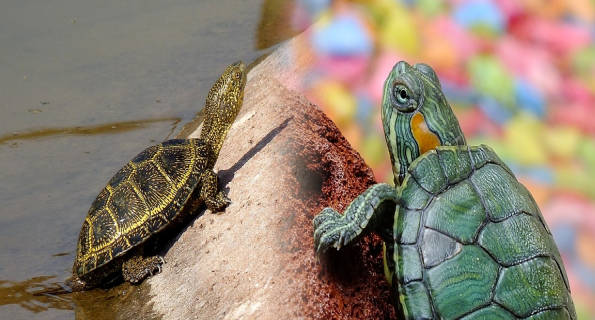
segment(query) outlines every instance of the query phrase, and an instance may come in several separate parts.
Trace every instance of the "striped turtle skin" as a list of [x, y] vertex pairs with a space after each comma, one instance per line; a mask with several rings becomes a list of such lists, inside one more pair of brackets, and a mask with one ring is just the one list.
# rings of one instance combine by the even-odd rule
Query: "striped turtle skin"
[[563, 263], [550, 231], [529, 191], [517, 181], [513, 173], [488, 146], [467, 146], [457, 120], [442, 93], [439, 81], [431, 67], [423, 64], [412, 65], [399, 61], [386, 79], [382, 110], [384, 128], [395, 177], [395, 187], [385, 184], [373, 185], [351, 203], [342, 215], [331, 208], [325, 208], [314, 220], [314, 241], [319, 254], [331, 247], [339, 249], [367, 232], [377, 232], [385, 242], [385, 274], [396, 292], [395, 308], [402, 319], [577, 319]]
[[241, 61], [229, 66], [215, 83], [208, 94], [205, 107], [205, 119], [199, 139], [174, 139], [149, 147], [137, 155], [112, 177], [93, 202], [83, 223], [78, 240], [76, 256], [73, 266], [73, 277], [66, 282], [74, 292], [100, 286], [110, 286], [115, 279], [121, 278], [132, 283], [137, 283], [160, 270], [163, 258], [148, 254], [143, 245], [162, 231], [177, 226], [195, 213], [200, 205], [205, 204], [213, 213], [222, 210], [230, 201], [217, 186], [217, 176], [213, 169], [226, 135], [241, 107], [246, 79], [246, 67]]

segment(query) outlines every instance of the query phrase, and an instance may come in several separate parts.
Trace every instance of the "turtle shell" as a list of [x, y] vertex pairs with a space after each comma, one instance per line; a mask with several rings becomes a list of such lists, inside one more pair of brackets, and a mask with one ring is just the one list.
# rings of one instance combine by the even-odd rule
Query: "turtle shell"
[[207, 169], [208, 147], [197, 139], [176, 139], [166, 141], [160, 144], [149, 147], [136, 156], [114, 175], [92, 204], [83, 224], [78, 240], [77, 253], [73, 268], [73, 274], [82, 277], [105, 266], [144, 242], [157, 232], [171, 224], [180, 214], [200, 180], [200, 173]]
[[399, 192], [402, 199], [395, 216], [395, 242], [393, 256], [394, 269], [393, 283], [397, 284], [400, 297], [398, 306], [407, 319], [514, 319], [518, 318], [541, 319], [576, 319], [568, 282], [561, 258], [552, 236], [534, 200], [526, 188], [518, 182], [510, 170], [489, 147], [445, 146], [428, 152], [413, 162]]

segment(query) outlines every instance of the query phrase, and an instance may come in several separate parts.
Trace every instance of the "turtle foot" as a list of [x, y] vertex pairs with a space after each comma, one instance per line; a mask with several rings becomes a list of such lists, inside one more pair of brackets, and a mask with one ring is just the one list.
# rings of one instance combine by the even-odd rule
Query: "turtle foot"
[[315, 248], [318, 254], [325, 252], [328, 248], [333, 247], [338, 250], [353, 241], [366, 230], [371, 231], [375, 230], [374, 221], [385, 221], [388, 217], [391, 222], [388, 224], [392, 226], [392, 219], [397, 201], [397, 194], [395, 189], [389, 185], [381, 183], [372, 186], [350, 203], [343, 215], [331, 208], [325, 208], [313, 219], [314, 229], [314, 242]]
[[200, 193], [200, 197], [204, 202], [209, 210], [213, 213], [223, 212], [224, 208], [231, 204], [231, 200], [226, 196], [224, 192], [218, 189], [218, 181], [217, 174], [211, 170], [206, 170], [202, 175], [201, 179], [203, 183]]
[[215, 213], [223, 211], [227, 206], [231, 204], [231, 200], [222, 192], [218, 192], [214, 199], [209, 199], [205, 200], [208, 209], [213, 213]]
[[146, 278], [153, 275], [161, 272], [161, 265], [165, 262], [163, 258], [159, 256], [144, 257], [140, 256], [135, 256], [124, 262], [122, 266], [122, 273], [124, 280], [125, 280], [133, 284], [137, 284], [141, 282]]
[[338, 250], [343, 246], [350, 242], [358, 233], [359, 230], [353, 230], [351, 223], [335, 210], [331, 208], [325, 208], [314, 219], [314, 242], [315, 250], [320, 254], [325, 252], [328, 248], [333, 247]]

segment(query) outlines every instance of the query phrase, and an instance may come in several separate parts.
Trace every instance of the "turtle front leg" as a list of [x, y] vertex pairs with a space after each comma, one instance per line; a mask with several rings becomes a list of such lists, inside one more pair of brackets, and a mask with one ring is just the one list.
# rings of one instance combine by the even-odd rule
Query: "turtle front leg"
[[125, 280], [133, 284], [137, 284], [141, 282], [146, 278], [153, 275], [161, 272], [161, 266], [164, 262], [163, 257], [157, 256], [144, 257], [141, 255], [136, 255], [125, 261], [122, 265], [122, 273], [124, 280]]
[[[327, 207], [320, 212], [313, 220], [314, 228], [314, 242], [315, 248], [318, 253], [323, 253], [330, 247], [336, 248], [337, 250], [353, 241], [367, 229], [379, 232], [381, 236], [392, 232], [392, 223], [388, 224], [381, 223], [387, 219], [392, 221], [395, 207], [397, 203], [397, 193], [394, 187], [387, 184], [375, 184], [369, 188], [363, 193], [353, 200], [342, 215], [335, 210]], [[387, 232], [382, 232], [385, 230], [374, 230], [378, 225], [385, 225], [390, 226], [391, 230]]]
[[213, 213], [224, 211], [222, 210], [232, 202], [223, 192], [218, 190], [218, 181], [217, 174], [211, 170], [206, 170], [202, 175], [202, 185], [200, 193], [200, 199], [204, 201], [208, 209]]

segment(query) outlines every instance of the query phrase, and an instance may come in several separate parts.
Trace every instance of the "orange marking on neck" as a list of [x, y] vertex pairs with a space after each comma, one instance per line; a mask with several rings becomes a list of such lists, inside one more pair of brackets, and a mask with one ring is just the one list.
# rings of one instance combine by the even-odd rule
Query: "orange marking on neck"
[[414, 138], [417, 142], [420, 151], [420, 155], [425, 153], [427, 151], [431, 150], [440, 145], [440, 141], [437, 135], [430, 131], [426, 124], [424, 116], [420, 113], [416, 112], [413, 116], [410, 122], [412, 131]]

